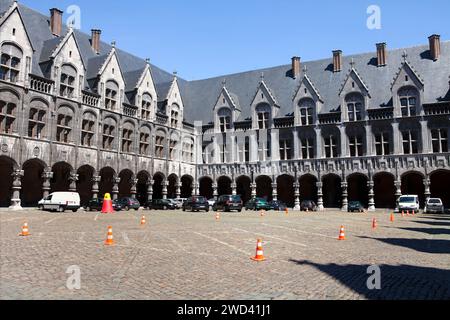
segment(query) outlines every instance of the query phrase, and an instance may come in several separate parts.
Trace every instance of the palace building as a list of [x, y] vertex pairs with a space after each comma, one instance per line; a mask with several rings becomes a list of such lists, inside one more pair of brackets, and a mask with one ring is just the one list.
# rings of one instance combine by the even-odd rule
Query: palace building
[[401, 194], [418, 194], [423, 204], [430, 196], [443, 198], [446, 206], [450, 206], [450, 155], [448, 141], [450, 130], [450, 42], [442, 42], [439, 35], [430, 36], [426, 45], [389, 51], [386, 43], [378, 43], [371, 53], [347, 56], [340, 50], [333, 51], [329, 59], [306, 62], [295, 56], [287, 65], [197, 81], [184, 80], [120, 49], [115, 43], [107, 44], [101, 41], [102, 30], [94, 29], [89, 35], [63, 25], [63, 11], [53, 8], [47, 16], [11, 0], [0, 0], [0, 207], [18, 208], [35, 206], [41, 198], [54, 191], [75, 191], [80, 193], [83, 204], [108, 192], [115, 197], [132, 196], [144, 203], [147, 199], [186, 197], [199, 194], [210, 198], [225, 194], [240, 194], [245, 201], [255, 196], [281, 200], [298, 209], [301, 200], [315, 200], [321, 208], [346, 208], [349, 201], [362, 201], [369, 209], [394, 207]]

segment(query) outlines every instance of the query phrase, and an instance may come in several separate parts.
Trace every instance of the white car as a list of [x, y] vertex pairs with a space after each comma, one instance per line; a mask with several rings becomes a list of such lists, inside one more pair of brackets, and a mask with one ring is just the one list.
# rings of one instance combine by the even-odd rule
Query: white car
[[419, 197], [416, 195], [404, 195], [399, 198], [398, 203], [398, 208], [399, 212], [405, 212], [409, 211], [410, 212], [419, 213], [420, 209]]
[[427, 214], [434, 213], [444, 214], [445, 213], [445, 209], [442, 200], [438, 198], [429, 198], [425, 206], [424, 212]]
[[209, 198], [208, 203], [211, 209], [214, 205], [215, 205], [216, 201], [213, 197], [212, 199], [210, 199]]
[[45, 210], [61, 212], [68, 210], [75, 212], [81, 207], [80, 200], [80, 195], [75, 192], [56, 192], [51, 194], [47, 197], [38, 202], [38, 208], [41, 210]]

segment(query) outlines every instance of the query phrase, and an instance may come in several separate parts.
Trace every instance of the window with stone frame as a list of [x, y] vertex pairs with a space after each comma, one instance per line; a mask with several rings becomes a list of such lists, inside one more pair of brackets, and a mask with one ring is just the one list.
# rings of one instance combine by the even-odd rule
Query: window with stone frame
[[147, 155], [149, 154], [150, 146], [150, 133], [145, 131], [141, 132], [140, 131], [139, 148], [139, 153], [142, 155]]
[[144, 94], [142, 98], [141, 111], [141, 118], [144, 120], [151, 120], [152, 108], [152, 97], [148, 94]]
[[194, 155], [193, 151], [194, 145], [192, 141], [186, 141], [183, 143], [182, 150], [182, 158], [184, 162], [193, 162], [194, 160]]
[[231, 110], [228, 108], [222, 108], [218, 111], [219, 126], [219, 130], [223, 133], [231, 129], [231, 120], [232, 122]]
[[354, 93], [353, 94], [349, 94], [346, 98], [346, 102], [348, 114], [348, 118], [350, 122], [363, 120], [364, 100], [364, 99], [360, 94]]
[[280, 160], [291, 160], [292, 158], [292, 139], [280, 139]]
[[111, 81], [107, 81], [106, 85], [105, 96], [105, 108], [108, 110], [116, 110], [117, 108], [118, 103], [119, 87], [115, 81], [109, 80]]
[[23, 53], [21, 49], [15, 45], [11, 43], [5, 43], [1, 46], [0, 55], [0, 80], [8, 81], [15, 83], [19, 81], [20, 70], [21, 66], [21, 62], [23, 57]]
[[406, 154], [417, 154], [419, 153], [418, 142], [418, 132], [412, 130], [402, 131], [403, 145], [403, 153]]
[[431, 131], [432, 139], [432, 143], [433, 153], [445, 153], [449, 152], [448, 143], [448, 129], [434, 129], [432, 130]]
[[72, 122], [73, 118], [71, 115], [60, 113], [57, 118], [57, 129], [56, 140], [59, 142], [66, 143], [70, 143], [73, 126]]
[[245, 137], [244, 150], [244, 161], [246, 162], [250, 162], [250, 139], [249, 137]]
[[157, 134], [155, 138], [155, 157], [160, 158], [164, 158], [164, 150], [165, 138], [163, 135], [159, 134]]
[[364, 150], [363, 146], [364, 144], [363, 137], [358, 135], [352, 135], [354, 136], [349, 136], [349, 142], [350, 156], [353, 157], [362, 157], [364, 154]]
[[170, 160], [176, 160], [177, 152], [177, 144], [178, 146], [177, 140], [173, 139], [171, 139], [169, 143], [169, 156]]
[[307, 159], [313, 159], [314, 157], [314, 139], [310, 138], [304, 138], [306, 139], [301, 139], [301, 153], [302, 159], [306, 160]]
[[91, 147], [94, 145], [95, 127], [95, 119], [89, 118], [91, 117], [87, 117], [82, 121], [81, 140], [81, 145], [84, 146]]
[[269, 105], [267, 104], [262, 104], [256, 107], [257, 122], [257, 125], [260, 130], [265, 130], [270, 129], [271, 113], [271, 109]]
[[122, 133], [122, 152], [129, 153], [130, 153], [134, 150], [132, 150], [133, 144], [133, 130], [130, 128], [123, 128]]
[[177, 104], [173, 104], [171, 110], [171, 127], [176, 128], [178, 127], [179, 123], [180, 109], [178, 105]]
[[113, 150], [114, 147], [115, 135], [116, 126], [110, 123], [105, 123], [104, 125], [103, 123], [102, 138], [102, 148], [106, 150]]
[[308, 99], [304, 99], [300, 100], [299, 105], [300, 117], [301, 125], [304, 126], [313, 125], [314, 123], [314, 117], [313, 119], [315, 105], [314, 101], [312, 99], [306, 98]]
[[11, 134], [13, 133], [14, 127], [16, 120], [17, 105], [13, 103], [10, 102], [0, 101], [0, 133]]
[[60, 96], [68, 98], [73, 98], [75, 93], [76, 87], [77, 72], [76, 69], [71, 66], [67, 65], [63, 65], [61, 70], [60, 87]]
[[337, 139], [335, 136], [331, 135], [326, 137], [325, 136], [324, 141], [325, 157], [328, 158], [334, 158], [338, 157], [338, 150]]
[[375, 135], [375, 144], [376, 152], [377, 156], [384, 156], [389, 155], [391, 154], [390, 141], [390, 134], [386, 132], [382, 133], [379, 133]]
[[407, 87], [409, 88], [404, 88], [400, 90], [399, 91], [399, 97], [402, 117], [409, 117], [416, 116], [417, 114], [417, 106], [419, 98], [419, 96], [418, 92], [415, 88]]
[[38, 108], [34, 107], [30, 109], [28, 121], [28, 137], [37, 139], [41, 139], [44, 138], [43, 133], [45, 129], [46, 125], [46, 121], [45, 117], [46, 115], [46, 111]]

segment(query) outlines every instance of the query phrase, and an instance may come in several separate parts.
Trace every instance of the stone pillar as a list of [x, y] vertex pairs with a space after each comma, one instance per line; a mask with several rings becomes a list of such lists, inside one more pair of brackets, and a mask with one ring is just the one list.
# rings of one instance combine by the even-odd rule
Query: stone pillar
[[428, 121], [420, 121], [421, 131], [421, 140], [422, 152], [423, 154], [427, 154], [432, 153], [432, 148], [430, 145], [431, 137], [429, 133], [428, 125]]
[[236, 196], [237, 194], [237, 184], [235, 180], [234, 179], [231, 185], [232, 191], [232, 195]]
[[[278, 201], [278, 190], [277, 183], [272, 183], [272, 187], [273, 193], [272, 191], [273, 199], [274, 201]], [[275, 181], [277, 180], [272, 180]]]
[[293, 137], [293, 148], [292, 153], [293, 159], [301, 159], [301, 151], [300, 147], [299, 138], [298, 129], [296, 129], [292, 131]]
[[393, 145], [394, 155], [398, 155], [403, 153], [402, 151], [403, 149], [402, 142], [400, 138], [399, 123], [395, 122], [394, 122], [390, 125], [392, 125], [393, 137]]
[[317, 159], [322, 159], [324, 154], [323, 152], [322, 135], [322, 131], [320, 127], [316, 128], [315, 127], [316, 139], [315, 144], [316, 148], [315, 151], [315, 155]]
[[368, 182], [369, 194], [369, 206], [368, 211], [370, 211], [372, 212], [376, 210], [375, 203], [374, 195], [375, 197], [374, 190], [374, 182], [371, 178]]
[[424, 196], [425, 194], [426, 203], [431, 197], [431, 181], [428, 175], [423, 181], [425, 189]]
[[218, 199], [218, 186], [216, 182], [215, 181], [212, 185], [213, 191], [213, 197], [216, 202]]
[[180, 198], [181, 196], [181, 184], [182, 183], [178, 182], [176, 184], [176, 190], [175, 195], [176, 193], [176, 198]]
[[165, 179], [162, 183], [162, 195], [163, 199], [167, 199], [168, 193], [168, 188], [169, 182], [166, 180]]
[[371, 156], [374, 154], [374, 150], [373, 146], [374, 146], [373, 140], [372, 127], [371, 125], [367, 125], [365, 126], [366, 140], [366, 154], [367, 156]]
[[251, 186], [251, 194], [252, 198], [256, 198], [257, 194], [257, 185], [256, 183], [252, 183]]
[[402, 184], [401, 180], [396, 180], [398, 181], [395, 181], [396, 192], [395, 197], [396, 195], [396, 201], [397, 203], [399, 199], [402, 195], [402, 189], [401, 191]]
[[112, 200], [117, 200], [118, 198], [119, 190], [119, 186], [118, 186], [121, 180], [122, 179], [118, 177], [114, 177], [113, 179], [114, 185], [113, 183], [112, 196]]
[[131, 198], [136, 199], [137, 191], [137, 184], [139, 180], [134, 178], [132, 178], [131, 181], [131, 188], [130, 192], [131, 194]]
[[200, 184], [197, 182], [196, 182], [193, 187], [193, 191], [195, 196], [199, 196], [200, 194]]
[[342, 190], [342, 209], [340, 209], [344, 212], [347, 212], [348, 210], [348, 185], [347, 181], [343, 181], [341, 184]]
[[316, 184], [318, 191], [318, 211], [324, 211], [323, 193], [323, 183], [321, 182], [317, 182]]
[[346, 129], [344, 125], [342, 125], [339, 127], [340, 135], [340, 145], [341, 157], [344, 158], [348, 157], [349, 156], [348, 139], [346, 132]]
[[92, 190], [93, 199], [98, 199], [99, 193], [99, 184], [101, 180], [101, 176], [93, 176], [92, 179], [93, 183]]
[[70, 174], [69, 179], [70, 183], [69, 190], [71, 192], [77, 192], [77, 188], [76, 184], [79, 179], [79, 175], [75, 172], [73, 170]]
[[42, 175], [43, 183], [42, 187], [43, 191], [43, 197], [45, 198], [49, 196], [51, 188], [51, 184], [50, 181], [53, 177], [54, 173], [50, 170], [52, 169], [48, 167], [49, 168], [45, 168], [43, 173]]
[[21, 185], [21, 180], [24, 175], [24, 171], [22, 170], [14, 170], [12, 174], [13, 180], [12, 189], [12, 193], [11, 206], [8, 208], [11, 210], [22, 210], [20, 192], [22, 188]]
[[152, 201], [153, 199], [153, 190], [154, 180], [151, 179], [147, 181], [147, 201]]
[[294, 210], [299, 211], [300, 211], [301, 207], [300, 206], [300, 183], [297, 181], [294, 182], [295, 198], [295, 205]]

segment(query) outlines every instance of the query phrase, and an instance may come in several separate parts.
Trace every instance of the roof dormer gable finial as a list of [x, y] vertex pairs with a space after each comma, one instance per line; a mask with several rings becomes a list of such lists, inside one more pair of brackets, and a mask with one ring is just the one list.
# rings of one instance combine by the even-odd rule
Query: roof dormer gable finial
[[111, 45], [114, 49], [116, 46], [116, 41], [114, 40], [111, 42]]
[[352, 69], [355, 67], [355, 62], [354, 58], [351, 58], [350, 65]]
[[304, 64], [303, 69], [304, 74], [306, 74], [308, 70], [306, 64], [305, 66]]
[[405, 63], [407, 61], [408, 55], [406, 51], [407, 50], [404, 50], [402, 56], [402, 57]]
[[226, 83], [227, 81], [225, 77], [222, 81], [222, 87], [225, 88], [226, 87]]

